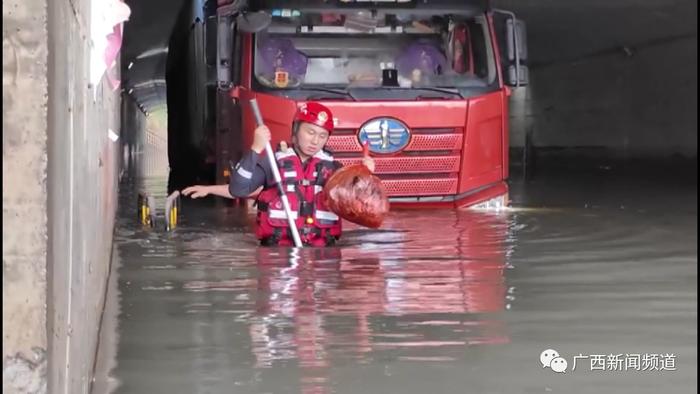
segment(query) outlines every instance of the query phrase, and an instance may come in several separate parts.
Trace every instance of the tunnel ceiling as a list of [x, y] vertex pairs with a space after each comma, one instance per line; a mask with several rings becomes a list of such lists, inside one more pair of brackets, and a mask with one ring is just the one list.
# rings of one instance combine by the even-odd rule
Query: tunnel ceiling
[[170, 35], [178, 13], [185, 0], [125, 0], [131, 9], [131, 15], [129, 21], [125, 23], [124, 32], [124, 40], [121, 54], [123, 82], [124, 91], [130, 94], [145, 111], [150, 112], [164, 107], [166, 102], [165, 77], [165, 69], [167, 54], [167, 47]]
[[[559, 62], [573, 61], [590, 56], [611, 54], [629, 55], [647, 45], [661, 45], [665, 43], [697, 36], [697, 2], [692, 0], [498, 0], [493, 3], [495, 7], [514, 11], [527, 22], [530, 62], [533, 67]], [[125, 25], [125, 36], [122, 51], [122, 66], [125, 90], [149, 113], [166, 103], [165, 81], [165, 69], [168, 40], [178, 12], [185, 0], [126, 0], [132, 11], [130, 19]]]

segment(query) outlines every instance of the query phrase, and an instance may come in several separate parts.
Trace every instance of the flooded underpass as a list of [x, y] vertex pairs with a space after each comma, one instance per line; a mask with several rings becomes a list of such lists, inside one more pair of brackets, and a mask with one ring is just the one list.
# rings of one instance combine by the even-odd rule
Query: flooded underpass
[[[697, 345], [697, 189], [695, 181], [658, 176], [646, 178], [600, 171], [591, 175], [552, 174], [528, 181], [511, 180], [512, 210], [491, 213], [444, 209], [393, 211], [379, 231], [346, 224], [340, 247], [321, 249], [259, 248], [252, 233], [253, 211], [212, 200], [183, 201], [181, 224], [174, 232], [142, 228], [136, 219], [135, 191], [146, 189], [164, 200], [166, 179], [131, 180], [122, 185], [120, 211], [116, 230], [112, 278], [102, 330], [96, 389], [110, 386], [117, 393], [598, 393], [690, 392], [696, 384]], [[542, 353], [551, 349], [558, 353], [557, 366]]]

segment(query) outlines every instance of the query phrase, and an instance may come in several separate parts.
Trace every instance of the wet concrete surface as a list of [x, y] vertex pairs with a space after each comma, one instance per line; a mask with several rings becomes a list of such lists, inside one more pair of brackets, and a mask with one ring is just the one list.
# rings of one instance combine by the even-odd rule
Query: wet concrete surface
[[[124, 184], [116, 237], [113, 283], [102, 329], [103, 342], [94, 391], [124, 393], [624, 393], [691, 392], [697, 384], [697, 188], [695, 179], [665, 176], [645, 177], [601, 171], [584, 174], [542, 174], [526, 183], [515, 178], [510, 184], [514, 210], [496, 214], [449, 210], [393, 211], [380, 231], [348, 225], [340, 247], [323, 249], [258, 248], [250, 230], [254, 217], [242, 207], [228, 206], [214, 201], [184, 202], [182, 224], [172, 233], [137, 226], [134, 189], [139, 188], [164, 193], [166, 180], [151, 179]], [[569, 364], [563, 374], [541, 366], [540, 355], [546, 349], [555, 349]]]

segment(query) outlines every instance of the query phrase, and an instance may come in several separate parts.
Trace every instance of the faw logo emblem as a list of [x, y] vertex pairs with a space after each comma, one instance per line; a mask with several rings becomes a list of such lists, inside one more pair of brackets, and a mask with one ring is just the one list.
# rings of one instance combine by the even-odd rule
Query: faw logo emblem
[[383, 154], [395, 153], [404, 149], [410, 141], [411, 134], [407, 126], [402, 122], [393, 118], [378, 118], [365, 123], [360, 129], [358, 136], [359, 141], [362, 146], [367, 140], [369, 144], [369, 150], [374, 153]]

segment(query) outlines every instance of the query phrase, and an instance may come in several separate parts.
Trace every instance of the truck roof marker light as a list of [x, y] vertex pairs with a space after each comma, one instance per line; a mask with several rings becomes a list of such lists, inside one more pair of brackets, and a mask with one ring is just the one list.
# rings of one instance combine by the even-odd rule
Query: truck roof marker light
[[272, 9], [271, 12], [271, 16], [276, 17], [290, 18], [291, 17], [297, 17], [301, 16], [301, 12], [299, 10], [287, 9]]

